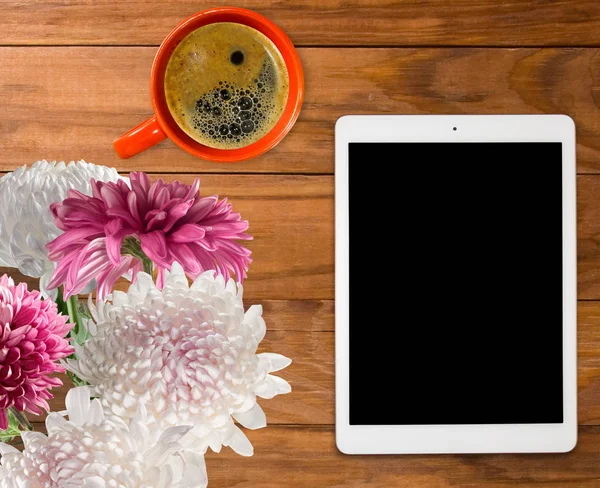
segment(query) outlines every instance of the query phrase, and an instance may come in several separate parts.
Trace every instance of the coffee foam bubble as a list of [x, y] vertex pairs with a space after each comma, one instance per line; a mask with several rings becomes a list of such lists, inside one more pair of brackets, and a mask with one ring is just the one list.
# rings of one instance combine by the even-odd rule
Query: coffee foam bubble
[[228, 148], [235, 148], [248, 145], [263, 137], [275, 124], [281, 115], [282, 107], [278, 107], [275, 102], [275, 94], [277, 87], [277, 77], [271, 62], [267, 59], [258, 77], [250, 87], [241, 87], [229, 80], [221, 80], [217, 86], [210, 92], [198, 99], [190, 116], [190, 123], [196, 131], [200, 133], [202, 137], [213, 141], [214, 146]]

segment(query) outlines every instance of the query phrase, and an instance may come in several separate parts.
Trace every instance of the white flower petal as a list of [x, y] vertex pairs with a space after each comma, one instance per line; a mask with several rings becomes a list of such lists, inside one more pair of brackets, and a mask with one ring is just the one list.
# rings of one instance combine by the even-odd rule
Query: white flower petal
[[21, 452], [17, 450], [17, 449], [10, 445], [5, 443], [0, 443], [0, 455], [4, 456], [4, 455], [12, 453], [17, 453]]
[[240, 297], [241, 299], [241, 294], [243, 289], [241, 284], [236, 284], [236, 281], [232, 279], [229, 279], [226, 285], [226, 291], [234, 295], [238, 295], [238, 291], [240, 293]]
[[188, 287], [189, 285], [187, 277], [181, 265], [177, 262], [173, 262], [172, 266], [170, 271], [166, 271], [165, 276], [165, 283], [172, 286], [181, 285]]
[[257, 318], [262, 316], [263, 310], [262, 305], [258, 304], [257, 304], [250, 306], [244, 316], [244, 322], [249, 323], [257, 319]]
[[252, 456], [254, 452], [253, 446], [252, 445], [246, 436], [239, 428], [235, 427], [233, 434], [224, 445], [227, 445], [233, 449], [236, 453], [246, 457]]
[[47, 432], [51, 435], [55, 433], [63, 430], [66, 428], [65, 425], [68, 421], [59, 413], [55, 412], [51, 412], [47, 417], [45, 423]]
[[119, 306], [128, 303], [128, 298], [127, 294], [121, 291], [115, 290], [113, 290], [111, 294], [113, 304]]
[[274, 372], [279, 371], [287, 367], [292, 363], [291, 359], [279, 354], [273, 353], [261, 353], [257, 355], [261, 359], [266, 360], [269, 364], [269, 372]]
[[156, 488], [169, 488], [172, 484], [173, 474], [170, 466], [165, 466], [165, 468], [161, 469], [158, 477], [156, 480]]
[[252, 305], [244, 315], [244, 323], [249, 325], [252, 328], [253, 334], [256, 338], [258, 342], [262, 341], [266, 333], [266, 326], [264, 321], [262, 317], [263, 309], [261, 305]]
[[167, 429], [163, 432], [159, 438], [158, 443], [165, 446], [171, 443], [177, 442], [187, 433], [192, 429], [192, 425], [183, 425], [179, 426], [173, 427]]
[[48, 290], [48, 284], [51, 278], [53, 270], [44, 272], [40, 278], [39, 287], [43, 298], [48, 299], [55, 301], [58, 295], [58, 289]]
[[90, 488], [106, 488], [106, 482], [99, 476], [95, 476], [95, 475], [85, 479], [83, 483], [84, 483], [83, 486]]
[[152, 277], [148, 274], [144, 272], [139, 272], [136, 276], [136, 282], [130, 288], [129, 299], [131, 299], [132, 294], [136, 293], [144, 297], [151, 290], [157, 289]]
[[66, 406], [69, 413], [69, 421], [77, 425], [83, 425], [87, 420], [87, 415], [90, 408], [90, 389], [86, 386], [73, 388], [66, 394]]
[[247, 412], [243, 413], [237, 413], [233, 414], [233, 418], [237, 421], [243, 426], [249, 429], [253, 430], [263, 428], [267, 426], [266, 416], [259, 404], [255, 404], [253, 408]]
[[256, 395], [262, 398], [270, 399], [277, 395], [282, 394], [286, 394], [291, 392], [291, 387], [288, 382], [279, 377], [275, 376], [269, 374], [265, 379], [256, 389]]
[[88, 422], [94, 425], [100, 425], [104, 420], [104, 413], [102, 409], [102, 405], [98, 399], [94, 399], [91, 403], [89, 409], [87, 413], [87, 422]]
[[206, 488], [208, 484], [208, 480], [205, 463], [204, 456], [194, 452], [188, 451], [183, 454], [183, 456], [185, 463], [183, 473], [183, 480], [186, 488]]
[[23, 430], [25, 431], [21, 431], [21, 438], [23, 442], [25, 449], [29, 448], [30, 446], [34, 444], [41, 439], [45, 438], [44, 434], [37, 432], [29, 431]]

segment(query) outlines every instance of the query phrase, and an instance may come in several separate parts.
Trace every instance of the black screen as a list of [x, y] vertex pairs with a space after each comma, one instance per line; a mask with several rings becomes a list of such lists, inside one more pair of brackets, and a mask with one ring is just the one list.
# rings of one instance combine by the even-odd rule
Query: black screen
[[379, 425], [563, 423], [562, 380], [562, 143], [350, 143], [349, 150], [350, 287], [350, 425]]

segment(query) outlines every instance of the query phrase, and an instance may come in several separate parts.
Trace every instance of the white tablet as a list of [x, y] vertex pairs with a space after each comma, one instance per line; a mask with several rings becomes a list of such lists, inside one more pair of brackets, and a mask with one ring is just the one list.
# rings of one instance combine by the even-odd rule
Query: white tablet
[[345, 116], [336, 123], [336, 436], [338, 449], [347, 454], [429, 453], [563, 452], [575, 447], [577, 436], [576, 395], [576, 207], [575, 127], [567, 115], [449, 116]]

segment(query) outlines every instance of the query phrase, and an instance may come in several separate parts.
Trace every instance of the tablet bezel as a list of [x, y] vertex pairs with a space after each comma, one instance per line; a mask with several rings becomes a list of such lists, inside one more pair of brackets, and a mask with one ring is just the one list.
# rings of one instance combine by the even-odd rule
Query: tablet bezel
[[[339, 450], [347, 454], [483, 453], [567, 452], [573, 449], [577, 441], [576, 296], [576, 182], [575, 125], [570, 117], [562, 115], [367, 115], [340, 117], [335, 126], [336, 286], [336, 442]], [[349, 283], [348, 146], [349, 142], [562, 142], [563, 278], [563, 400], [564, 422], [559, 424], [416, 425], [349, 425]], [[383, 169], [384, 165], [373, 165], [373, 170]], [[390, 161], [385, 164], [403, 164]]]

